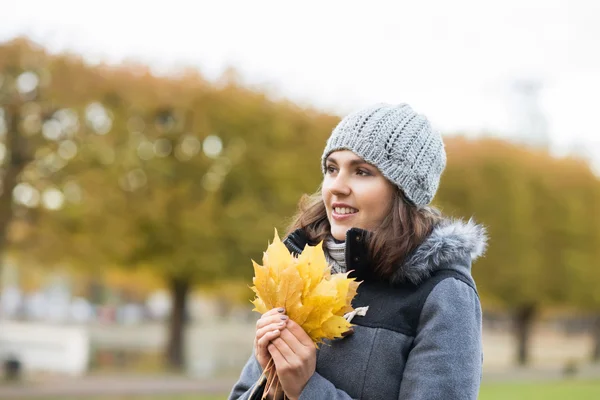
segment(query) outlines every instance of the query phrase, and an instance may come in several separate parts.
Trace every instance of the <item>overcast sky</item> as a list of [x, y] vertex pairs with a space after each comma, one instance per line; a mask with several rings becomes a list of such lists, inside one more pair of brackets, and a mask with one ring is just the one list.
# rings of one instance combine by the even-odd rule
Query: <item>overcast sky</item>
[[539, 99], [541, 110], [548, 123], [548, 132], [556, 153], [564, 153], [575, 146], [593, 153], [600, 161], [600, 130], [596, 118], [600, 101], [600, 0], [517, 0], [487, 1], [466, 0], [394, 1], [323, 1], [305, 0], [301, 2], [247, 0], [191, 1], [175, 0], [165, 1], [107, 0], [96, 2], [70, 0], [0, 0], [0, 42], [24, 34], [55, 52], [66, 50], [79, 52], [93, 62], [104, 61], [114, 63], [132, 59], [148, 63], [160, 71], [180, 65], [196, 66], [209, 78], [217, 77], [226, 66], [234, 66], [242, 73], [244, 81], [267, 88], [270, 92], [341, 115], [372, 102], [407, 102], [430, 118], [444, 133], [460, 130], [496, 132], [513, 137], [521, 125], [524, 108], [516, 101], [512, 83], [517, 79], [535, 79], [542, 83]]

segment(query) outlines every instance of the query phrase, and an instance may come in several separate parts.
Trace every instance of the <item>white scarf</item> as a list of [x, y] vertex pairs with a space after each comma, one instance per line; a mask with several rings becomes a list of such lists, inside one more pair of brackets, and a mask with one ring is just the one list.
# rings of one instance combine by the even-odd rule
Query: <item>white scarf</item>
[[326, 251], [324, 253], [326, 257], [327, 261], [331, 266], [331, 273], [342, 273], [346, 272], [346, 265], [345, 254], [346, 242], [336, 243], [332, 237], [328, 237], [325, 241], [324, 246]]

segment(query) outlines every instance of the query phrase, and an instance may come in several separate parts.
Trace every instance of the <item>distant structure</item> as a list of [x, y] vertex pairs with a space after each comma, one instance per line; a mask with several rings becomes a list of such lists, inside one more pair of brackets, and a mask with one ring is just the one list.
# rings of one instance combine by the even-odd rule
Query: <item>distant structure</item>
[[550, 145], [550, 138], [548, 132], [548, 123], [540, 104], [540, 93], [543, 87], [542, 83], [538, 80], [532, 79], [519, 79], [514, 81], [511, 87], [512, 112], [516, 136], [515, 141], [535, 148], [548, 149]]

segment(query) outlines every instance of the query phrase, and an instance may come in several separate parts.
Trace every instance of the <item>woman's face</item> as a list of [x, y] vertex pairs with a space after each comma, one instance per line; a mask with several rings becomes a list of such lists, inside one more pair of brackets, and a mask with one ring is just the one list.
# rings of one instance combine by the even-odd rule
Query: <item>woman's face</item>
[[372, 231], [376, 229], [389, 213], [393, 199], [393, 195], [396, 189], [394, 185], [385, 178], [377, 168], [365, 161], [349, 150], [340, 150], [330, 154], [326, 161], [326, 170], [322, 186], [322, 196], [327, 212], [327, 216], [331, 226], [331, 233], [335, 239], [345, 240], [346, 231], [353, 227]]

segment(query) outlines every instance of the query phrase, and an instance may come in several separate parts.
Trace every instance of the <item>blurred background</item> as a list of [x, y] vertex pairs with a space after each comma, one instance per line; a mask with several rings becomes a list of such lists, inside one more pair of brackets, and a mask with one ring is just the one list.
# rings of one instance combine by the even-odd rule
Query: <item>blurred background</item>
[[327, 137], [342, 115], [373, 102], [407, 102], [430, 118], [446, 140], [449, 163], [434, 203], [449, 215], [485, 223], [491, 236], [488, 254], [473, 267], [484, 310], [484, 374], [480, 399], [600, 399], [600, 132], [596, 118], [600, 99], [600, 52], [595, 51], [600, 33], [600, 3], [593, 0], [413, 1], [244, 2], [136, 1], [0, 0], [0, 399], [225, 399], [251, 351], [256, 315], [251, 310], [252, 259], [259, 261], [275, 228], [284, 233], [301, 195], [316, 191], [321, 178], [319, 159]]

